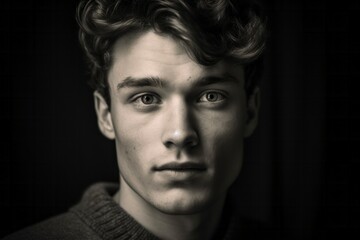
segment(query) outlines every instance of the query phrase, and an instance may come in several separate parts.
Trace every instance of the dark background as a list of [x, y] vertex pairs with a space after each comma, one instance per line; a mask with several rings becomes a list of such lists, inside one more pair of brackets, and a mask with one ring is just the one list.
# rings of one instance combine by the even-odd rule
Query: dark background
[[[278, 239], [300, 239], [355, 238], [360, 235], [359, 162], [359, 105], [356, 98], [358, 92], [360, 40], [357, 36], [360, 7], [358, 1], [345, 1], [333, 3], [329, 1], [297, 1], [273, 0], [265, 2], [269, 17], [270, 36], [266, 56], [266, 72], [262, 85], [262, 105], [259, 126], [254, 135], [247, 143], [246, 162], [240, 180], [238, 195], [240, 208], [245, 215], [271, 225], [278, 233]], [[117, 168], [113, 142], [107, 140], [98, 132], [92, 98], [92, 92], [85, 82], [87, 78], [83, 55], [77, 40], [77, 27], [74, 16], [77, 1], [29, 1], [2, 2], [0, 18], [1, 52], [0, 93], [1, 104], [0, 207], [0, 237], [29, 225], [65, 211], [79, 200], [84, 189], [92, 183], [100, 181], [118, 181]]]

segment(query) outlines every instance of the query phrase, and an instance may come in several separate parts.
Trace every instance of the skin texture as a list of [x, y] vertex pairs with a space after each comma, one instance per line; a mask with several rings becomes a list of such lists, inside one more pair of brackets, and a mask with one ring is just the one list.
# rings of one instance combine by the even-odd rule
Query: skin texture
[[[115, 198], [124, 209], [146, 228], [162, 238], [168, 239], [175, 235], [180, 239], [210, 238], [220, 218], [227, 190], [237, 177], [241, 169], [243, 154], [243, 140], [252, 134], [257, 122], [259, 102], [258, 89], [247, 100], [244, 88], [244, 73], [242, 67], [224, 60], [210, 67], [200, 65], [190, 58], [184, 48], [172, 37], [148, 31], [129, 34], [117, 40], [112, 51], [113, 64], [109, 71], [108, 78], [110, 88], [111, 106], [109, 107], [99, 93], [94, 94], [99, 127], [102, 133], [110, 139], [115, 139], [118, 163], [120, 171], [120, 190]], [[176, 164], [180, 169], [163, 169], [167, 163]], [[197, 166], [184, 167], [183, 163], [193, 163]], [[158, 230], [166, 228], [169, 233]]]

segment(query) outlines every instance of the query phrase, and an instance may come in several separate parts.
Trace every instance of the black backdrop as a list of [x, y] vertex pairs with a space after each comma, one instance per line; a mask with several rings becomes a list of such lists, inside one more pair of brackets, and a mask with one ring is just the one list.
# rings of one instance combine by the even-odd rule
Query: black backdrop
[[[268, 11], [271, 34], [266, 55], [266, 72], [262, 85], [262, 105], [259, 126], [254, 135], [247, 143], [246, 162], [239, 183], [238, 200], [243, 214], [272, 225], [278, 231], [279, 239], [323, 239], [335, 237], [343, 239], [359, 232], [360, 222], [358, 218], [360, 211], [358, 178], [359, 164], [358, 146], [359, 142], [359, 106], [356, 100], [356, 81], [359, 77], [358, 57], [360, 44], [356, 34], [359, 28], [357, 22], [360, 5], [354, 1], [344, 1], [331, 4], [327, 1], [295, 1], [273, 0], [264, 2]], [[4, 235], [64, 211], [78, 201], [84, 189], [92, 183], [100, 181], [116, 181], [118, 177], [113, 143], [103, 138], [97, 128], [91, 91], [85, 83], [87, 77], [82, 53], [77, 40], [77, 27], [74, 19], [76, 3], [70, 1], [31, 0], [1, 3], [1, 73], [1, 115], [2, 131], [1, 135], [0, 196], [0, 237]]]

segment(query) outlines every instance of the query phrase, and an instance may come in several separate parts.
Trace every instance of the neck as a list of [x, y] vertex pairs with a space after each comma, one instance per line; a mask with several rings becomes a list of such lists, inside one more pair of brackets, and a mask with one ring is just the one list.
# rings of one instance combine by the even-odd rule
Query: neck
[[219, 224], [225, 199], [225, 197], [222, 198], [203, 211], [193, 214], [179, 215], [163, 213], [147, 202], [135, 192], [122, 180], [120, 190], [114, 197], [115, 201], [130, 215], [146, 229], [158, 237], [165, 240], [170, 240], [174, 239], [181, 240], [185, 239], [189, 240], [196, 239], [211, 239], [215, 233]]

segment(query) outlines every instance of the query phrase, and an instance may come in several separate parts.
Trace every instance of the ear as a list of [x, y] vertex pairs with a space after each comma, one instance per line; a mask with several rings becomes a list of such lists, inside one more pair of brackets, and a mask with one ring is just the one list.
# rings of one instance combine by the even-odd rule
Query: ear
[[255, 129], [257, 125], [260, 105], [260, 90], [257, 86], [248, 98], [247, 103], [247, 116], [245, 128], [244, 136], [247, 137], [251, 136]]
[[94, 97], [95, 108], [97, 116], [98, 125], [101, 132], [104, 136], [110, 139], [114, 139], [115, 138], [115, 134], [111, 116], [110, 108], [101, 94], [97, 91], [95, 91], [93, 95]]

